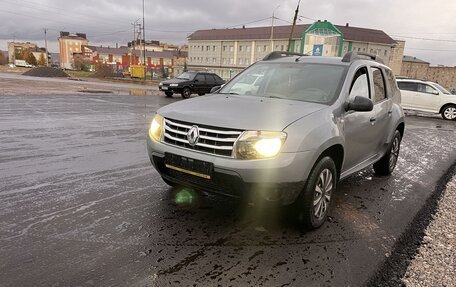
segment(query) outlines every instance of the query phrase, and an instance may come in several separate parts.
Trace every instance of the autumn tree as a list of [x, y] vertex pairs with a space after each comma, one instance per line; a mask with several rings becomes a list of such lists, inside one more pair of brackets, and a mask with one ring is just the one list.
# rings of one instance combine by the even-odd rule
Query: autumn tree
[[[31, 51], [30, 49], [24, 49], [22, 53], [22, 59], [26, 61], [28, 63], [32, 65], [37, 65], [37, 61], [35, 57]], [[16, 59], [18, 59], [17, 57]]]
[[44, 55], [44, 53], [42, 53], [41, 52], [40, 57], [38, 61], [38, 65], [40, 66], [44, 66], [46, 65], [46, 61]]
[[0, 65], [2, 65], [6, 64], [4, 53], [1, 51], [0, 52]]

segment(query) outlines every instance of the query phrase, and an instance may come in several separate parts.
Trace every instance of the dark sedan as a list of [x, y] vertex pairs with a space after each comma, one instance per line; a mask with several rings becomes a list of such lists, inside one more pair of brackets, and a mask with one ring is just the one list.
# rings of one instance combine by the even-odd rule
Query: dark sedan
[[199, 95], [203, 95], [210, 92], [213, 87], [222, 85], [226, 82], [217, 75], [213, 73], [201, 72], [185, 72], [173, 79], [160, 82], [159, 86], [159, 90], [163, 91], [167, 97], [171, 97], [175, 93], [180, 93], [184, 99], [189, 98], [191, 94], [196, 93]]

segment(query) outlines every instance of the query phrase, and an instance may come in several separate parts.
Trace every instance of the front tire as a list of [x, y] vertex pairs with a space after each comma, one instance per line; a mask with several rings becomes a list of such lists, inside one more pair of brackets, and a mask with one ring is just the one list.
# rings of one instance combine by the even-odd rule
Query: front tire
[[337, 179], [338, 178], [335, 164], [331, 157], [326, 156], [319, 160], [310, 173], [304, 189], [297, 200], [294, 204], [295, 215], [300, 227], [307, 229], [315, 229], [323, 225], [326, 220], [331, 204], [331, 200], [336, 189]]
[[391, 144], [386, 154], [377, 162], [373, 165], [374, 170], [377, 175], [384, 176], [390, 175], [393, 171], [396, 165], [400, 150], [401, 136], [400, 131], [396, 130]]
[[186, 99], [190, 98], [191, 94], [191, 91], [189, 87], [185, 87], [185, 89], [184, 87], [181, 93], [182, 97], [182, 98]]
[[172, 187], [175, 187], [179, 185], [162, 177], [162, 180], [168, 185]]
[[165, 91], [165, 96], [168, 97], [172, 97], [173, 96], [173, 92], [171, 91]]
[[448, 120], [456, 120], [456, 105], [448, 105], [444, 107], [441, 114], [443, 119]]

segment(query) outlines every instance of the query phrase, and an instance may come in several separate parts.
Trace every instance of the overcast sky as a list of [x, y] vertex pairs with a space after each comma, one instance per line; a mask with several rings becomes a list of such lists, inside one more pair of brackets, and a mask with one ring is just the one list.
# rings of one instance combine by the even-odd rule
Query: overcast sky
[[[415, 56], [430, 62], [434, 65], [440, 64], [456, 66], [456, 0], [405, 0], [401, 1], [387, 0], [349, 0], [315, 1], [302, 0], [299, 13], [302, 17], [298, 24], [312, 23], [312, 19], [326, 19], [334, 24], [343, 25], [348, 22], [351, 26], [355, 26], [382, 30], [394, 38], [406, 40], [405, 54]], [[117, 0], [80, 0], [76, 1], [60, 0], [0, 0], [0, 50], [7, 50], [6, 42], [11, 40], [32, 41], [44, 46], [44, 35], [43, 28], [48, 28], [49, 51], [58, 52], [57, 38], [59, 31], [65, 31], [87, 33], [90, 43], [96, 45], [124, 45], [133, 38], [133, 22], [142, 16], [142, 0], [121, 1]], [[292, 21], [294, 11], [298, 0], [228, 0], [224, 1], [212, 0], [145, 0], [146, 38], [170, 43], [183, 44], [190, 33], [200, 29], [223, 28], [246, 25], [247, 27], [260, 26], [270, 26], [273, 11], [280, 20], [275, 20], [275, 25], [286, 25]]]

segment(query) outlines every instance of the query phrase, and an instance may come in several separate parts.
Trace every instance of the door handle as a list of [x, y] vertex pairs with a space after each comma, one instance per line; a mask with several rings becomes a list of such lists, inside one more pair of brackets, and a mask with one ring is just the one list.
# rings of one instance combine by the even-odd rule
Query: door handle
[[390, 110], [389, 112], [388, 110], [388, 115], [391, 116], [392, 114], [392, 110]]
[[374, 118], [373, 116], [371, 119], [370, 117], [370, 122], [375, 122], [376, 120], [375, 116]]

